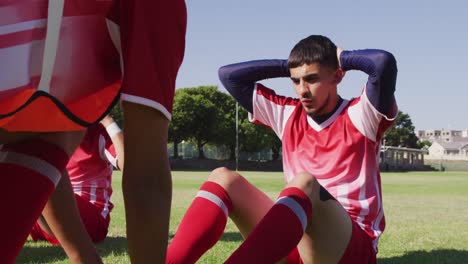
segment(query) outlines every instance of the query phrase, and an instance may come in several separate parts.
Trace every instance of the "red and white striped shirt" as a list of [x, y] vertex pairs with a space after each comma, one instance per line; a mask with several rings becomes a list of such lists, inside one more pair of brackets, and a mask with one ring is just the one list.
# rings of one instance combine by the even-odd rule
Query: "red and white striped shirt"
[[100, 123], [89, 128], [82, 142], [72, 156], [66, 168], [69, 174], [74, 193], [84, 198], [101, 210], [101, 216], [106, 219], [113, 207], [110, 198], [112, 194], [112, 187], [111, 185], [113, 168], [117, 163], [116, 153], [111, 140], [105, 129]]
[[[50, 112], [60, 110], [73, 118], [84, 122], [93, 123], [98, 119], [118, 95], [121, 81], [120, 43], [117, 25], [106, 17], [114, 2], [110, 0], [94, 1], [71, 0], [61, 1], [38, 0], [32, 1], [20, 1], [0, 0], [0, 127], [13, 130], [46, 131], [78, 130], [86, 125], [77, 126], [73, 123], [60, 124], [62, 115]], [[23, 113], [29, 116], [34, 115], [38, 121], [32, 118], [19, 122], [11, 119], [20, 119]], [[18, 111], [27, 105], [35, 106], [34, 111]]]
[[367, 234], [374, 239], [374, 247], [377, 248], [378, 239], [385, 227], [385, 221], [382, 203], [381, 184], [378, 160], [380, 141], [385, 130], [391, 126], [394, 116], [388, 117], [378, 112], [369, 101], [364, 90], [360, 97], [350, 101], [344, 100], [335, 113], [327, 120], [319, 124], [306, 114], [299, 100], [287, 97], [275, 95], [274, 91], [257, 83], [253, 97], [253, 114], [249, 118], [254, 122], [258, 122], [271, 127], [282, 141], [283, 165], [285, 182], [289, 182], [300, 172], [308, 172], [315, 176], [319, 183], [336, 199]]

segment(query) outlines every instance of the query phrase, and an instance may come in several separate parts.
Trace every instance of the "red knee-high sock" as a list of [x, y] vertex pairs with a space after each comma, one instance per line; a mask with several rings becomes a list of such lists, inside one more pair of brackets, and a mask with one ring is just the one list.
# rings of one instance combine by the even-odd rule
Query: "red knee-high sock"
[[225, 263], [275, 263], [285, 257], [297, 246], [312, 215], [312, 205], [307, 195], [301, 190], [295, 187], [291, 187], [283, 190], [275, 204], [267, 213], [247, 238]]
[[0, 150], [0, 179], [4, 187], [0, 193], [0, 212], [4, 213], [0, 219], [0, 224], [3, 228], [2, 235], [3, 236], [0, 240], [0, 263], [13, 263], [20, 251], [32, 227], [41, 213], [44, 206], [59, 180], [68, 160], [68, 155], [61, 149], [55, 145], [39, 140], [31, 140], [23, 142], [11, 144], [5, 144]]
[[227, 192], [219, 185], [213, 182], [205, 182], [200, 189], [196, 197], [187, 211], [182, 221], [179, 226], [174, 238], [168, 248], [166, 263], [194, 263], [219, 240], [224, 231], [229, 213], [232, 208], [232, 202]]

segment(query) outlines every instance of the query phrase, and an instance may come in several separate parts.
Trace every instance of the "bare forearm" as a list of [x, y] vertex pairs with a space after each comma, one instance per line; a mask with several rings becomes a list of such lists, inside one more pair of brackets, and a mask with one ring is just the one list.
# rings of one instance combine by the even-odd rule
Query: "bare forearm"
[[124, 167], [124, 136], [122, 130], [110, 115], [105, 116], [100, 122], [105, 128], [112, 142], [112, 144], [115, 150], [115, 154], [116, 156], [115, 158], [112, 154], [111, 156], [113, 157], [107, 157], [111, 160], [116, 159], [118, 163], [114, 164], [119, 169], [123, 171]]
[[113, 145], [114, 146], [117, 158], [117, 166], [122, 172], [124, 169], [124, 162], [125, 158], [124, 153], [124, 136], [122, 132], [120, 132], [111, 138]]

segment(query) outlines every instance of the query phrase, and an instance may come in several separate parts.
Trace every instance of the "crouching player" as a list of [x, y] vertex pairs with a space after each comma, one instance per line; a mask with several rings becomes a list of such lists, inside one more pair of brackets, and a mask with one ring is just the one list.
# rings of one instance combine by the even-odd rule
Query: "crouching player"
[[[71, 157], [66, 167], [71, 183], [81, 219], [91, 239], [94, 243], [101, 242], [106, 238], [110, 221], [110, 215], [113, 205], [111, 201], [112, 189], [112, 174], [115, 167], [122, 170], [124, 165], [123, 134], [118, 125], [113, 120], [108, 114], [100, 123], [88, 128], [83, 140]], [[45, 240], [55, 245], [59, 243], [48, 226], [47, 222], [42, 215], [34, 226], [31, 232], [31, 236], [34, 241]]]

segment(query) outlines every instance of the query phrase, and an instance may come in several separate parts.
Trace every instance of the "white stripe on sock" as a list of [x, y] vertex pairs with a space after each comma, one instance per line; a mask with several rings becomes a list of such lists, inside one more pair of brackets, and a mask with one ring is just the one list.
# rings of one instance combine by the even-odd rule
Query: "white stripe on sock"
[[199, 197], [204, 198], [212, 202], [221, 208], [227, 219], [228, 215], [228, 211], [227, 207], [223, 201], [219, 197], [212, 193], [207, 191], [201, 190], [197, 193], [196, 197]]
[[292, 198], [287, 196], [283, 196], [278, 199], [275, 204], [282, 204], [288, 207], [297, 217], [301, 223], [301, 224], [302, 225], [304, 232], [306, 228], [308, 223], [307, 222], [307, 216], [304, 210], [300, 204]]
[[[38, 158], [20, 153], [13, 152], [7, 151], [0, 151], [0, 163], [14, 164], [34, 171], [46, 177], [56, 186], [61, 177], [61, 173], [56, 167], [45, 161]], [[14, 175], [10, 176], [14, 178]]]

